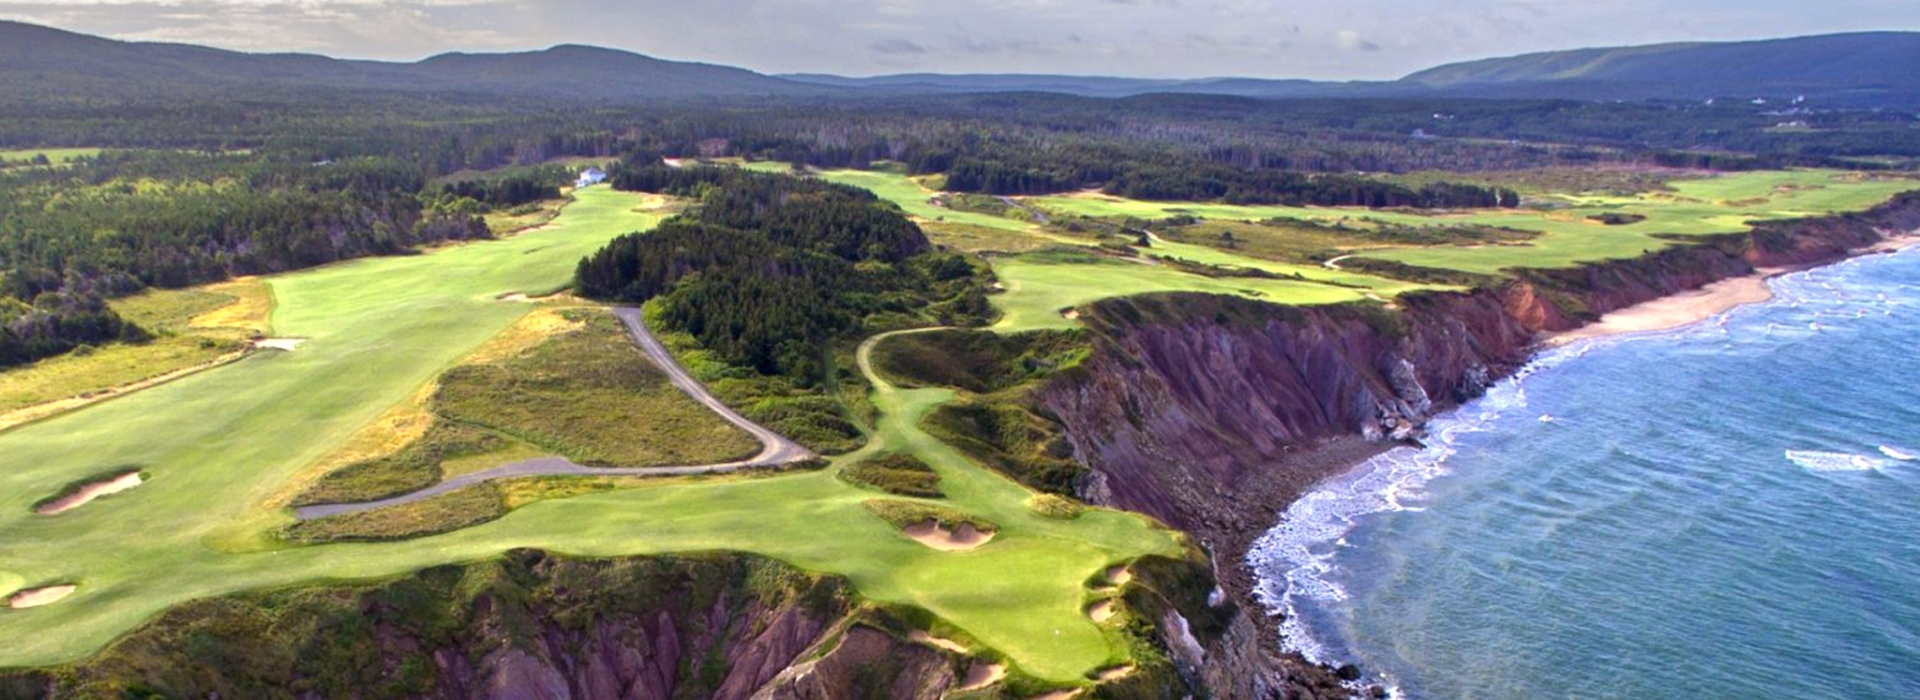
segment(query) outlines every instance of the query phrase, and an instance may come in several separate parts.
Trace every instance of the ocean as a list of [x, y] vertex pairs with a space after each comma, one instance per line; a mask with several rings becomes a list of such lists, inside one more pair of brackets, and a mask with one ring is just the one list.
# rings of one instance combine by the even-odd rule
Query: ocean
[[1247, 556], [1261, 578], [1262, 602], [1289, 616], [1281, 626], [1288, 644], [1316, 661], [1354, 664], [1401, 699], [1631, 698], [1635, 700], [1722, 698], [1920, 699], [1920, 462], [1912, 461], [1920, 448], [1920, 248], [1868, 257], [1773, 280], [1776, 299], [1673, 332], [1596, 340], [1550, 351], [1482, 399], [1434, 422], [1426, 449], [1394, 449], [1300, 499]]

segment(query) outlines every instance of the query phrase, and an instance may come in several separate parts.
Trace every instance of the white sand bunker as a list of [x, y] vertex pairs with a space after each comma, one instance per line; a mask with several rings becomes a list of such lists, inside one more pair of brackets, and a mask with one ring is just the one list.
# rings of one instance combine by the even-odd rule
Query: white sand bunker
[[955, 641], [933, 636], [925, 630], [914, 630], [908, 634], [909, 641], [924, 644], [959, 654], [967, 654], [969, 649]]
[[42, 515], [54, 515], [76, 509], [98, 498], [126, 491], [142, 484], [143, 479], [139, 471], [133, 471], [101, 481], [90, 483], [81, 487], [73, 493], [43, 504], [35, 508], [36, 513]]
[[20, 609], [42, 606], [56, 602], [69, 596], [77, 589], [76, 585], [62, 584], [20, 591], [8, 597], [7, 602], [9, 608]]
[[1085, 690], [1081, 688], [1068, 689], [1058, 690], [1031, 697], [1027, 700], [1069, 700], [1078, 696]]
[[268, 349], [286, 351], [293, 351], [308, 340], [304, 338], [262, 338], [253, 341], [253, 346], [257, 349]]
[[1118, 666], [1111, 667], [1097, 671], [1095, 675], [1096, 679], [1102, 682], [1117, 680], [1125, 677], [1129, 675], [1133, 672], [1135, 667], [1131, 664], [1127, 664]]
[[1007, 670], [1003, 664], [987, 663], [977, 661], [971, 664], [962, 682], [960, 690], [967, 691], [980, 689], [994, 684], [1005, 678]]
[[1112, 618], [1116, 613], [1115, 604], [1110, 600], [1106, 601], [1102, 601], [1088, 608], [1087, 613], [1088, 617], [1097, 623], [1102, 623]]
[[951, 530], [942, 527], [938, 521], [930, 519], [903, 529], [904, 534], [923, 545], [942, 551], [957, 551], [970, 550], [985, 544], [997, 534], [992, 531], [981, 531], [970, 523], [963, 523]]
[[1071, 320], [1076, 320], [1080, 318], [1079, 310], [1070, 308], [1061, 311], [1061, 316], [1066, 319]]
[[1106, 570], [1106, 578], [1116, 586], [1124, 586], [1132, 580], [1133, 576], [1129, 568], [1125, 565], [1116, 565]]
[[568, 295], [565, 291], [537, 296], [532, 296], [522, 292], [509, 293], [496, 297], [497, 301], [534, 304], [563, 299]]

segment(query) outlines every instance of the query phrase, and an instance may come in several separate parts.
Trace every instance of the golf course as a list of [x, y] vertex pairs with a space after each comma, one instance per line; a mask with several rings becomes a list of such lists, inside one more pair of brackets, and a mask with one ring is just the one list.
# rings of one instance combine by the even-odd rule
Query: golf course
[[[923, 608], [941, 621], [930, 632], [1041, 683], [1069, 687], [1087, 683], [1091, 672], [1128, 662], [1126, 647], [1113, 625], [1096, 623], [1085, 611], [1103, 595], [1088, 588], [1101, 572], [1147, 554], [1181, 555], [1179, 537], [1139, 516], [1094, 508], [1067, 519], [1036, 511], [1033, 492], [974, 463], [919, 429], [920, 416], [954, 395], [943, 389], [900, 389], [872, 376], [877, 421], [867, 447], [819, 470], [746, 479], [666, 478], [634, 488], [527, 504], [494, 521], [449, 533], [395, 542], [294, 546], [273, 536], [293, 519], [284, 503], [289, 485], [371, 422], [533, 309], [498, 297], [516, 292], [538, 295], [565, 285], [574, 262], [620, 233], [648, 229], [659, 219], [639, 195], [592, 187], [581, 191], [552, 225], [505, 239], [445, 247], [419, 255], [363, 259], [263, 279], [272, 289], [271, 335], [297, 343], [0, 434], [0, 595], [68, 585], [72, 593], [44, 605], [0, 611], [0, 666], [35, 666], [74, 661], [178, 602], [240, 591], [332, 581], [376, 579], [528, 546], [590, 557], [729, 549], [762, 554], [808, 570], [845, 575], [869, 601]], [[916, 542], [868, 507], [876, 499], [913, 502], [850, 484], [833, 471], [881, 452], [910, 452], [939, 473], [944, 508], [991, 525], [991, 540], [973, 549], [946, 551]], [[35, 503], [106, 476], [134, 470], [143, 477], [137, 486], [55, 515], [36, 514]]]

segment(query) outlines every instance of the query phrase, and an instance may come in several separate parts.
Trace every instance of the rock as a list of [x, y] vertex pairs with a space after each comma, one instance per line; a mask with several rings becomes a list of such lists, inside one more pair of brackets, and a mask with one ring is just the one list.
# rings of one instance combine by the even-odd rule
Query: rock
[[1335, 670], [1335, 674], [1340, 680], [1349, 682], [1358, 681], [1361, 677], [1361, 673], [1357, 666], [1350, 664], [1345, 664], [1340, 666]]

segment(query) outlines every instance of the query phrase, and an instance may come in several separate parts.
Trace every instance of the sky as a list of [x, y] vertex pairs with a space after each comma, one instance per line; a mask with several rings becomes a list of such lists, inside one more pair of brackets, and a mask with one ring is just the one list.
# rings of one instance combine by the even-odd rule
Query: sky
[[1226, 76], [1329, 79], [1389, 79], [1446, 62], [1544, 50], [1679, 41], [1751, 39], [1858, 30], [1920, 30], [1920, 0], [601, 0], [0, 0], [0, 17], [122, 39], [196, 43], [240, 50], [313, 52], [342, 57], [411, 60], [442, 52], [528, 50], [569, 42], [605, 46], [661, 57], [741, 66], [768, 73], [811, 72], [863, 75], [907, 72], [1096, 74], [1168, 78]]

